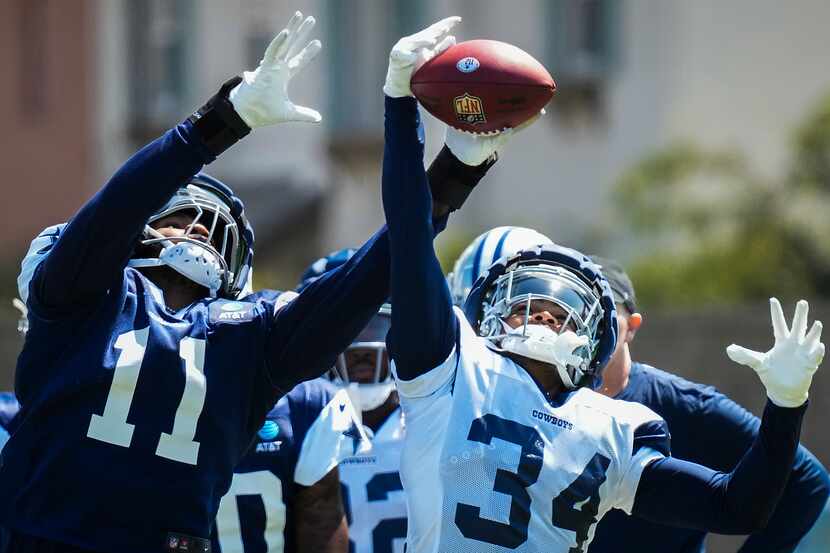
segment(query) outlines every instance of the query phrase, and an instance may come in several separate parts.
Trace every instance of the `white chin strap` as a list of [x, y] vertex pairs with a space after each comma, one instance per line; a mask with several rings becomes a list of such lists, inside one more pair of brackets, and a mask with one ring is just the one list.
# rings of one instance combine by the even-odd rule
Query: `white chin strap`
[[173, 242], [167, 240], [161, 242], [162, 250], [158, 258], [140, 259], [133, 259], [127, 264], [132, 267], [143, 267], [168, 266], [190, 280], [208, 289], [211, 297], [215, 297], [222, 285], [222, 276], [225, 270], [224, 265], [217, 257], [215, 253], [197, 243], [189, 242]]
[[358, 411], [363, 412], [370, 411], [382, 405], [388, 398], [394, 389], [394, 383], [390, 381], [374, 384], [361, 384], [353, 382], [346, 385], [345, 388], [352, 403]]
[[[510, 328], [508, 332], [501, 340], [499, 348], [518, 355], [553, 365], [556, 369], [565, 387], [571, 389], [576, 388], [575, 381], [582, 375], [584, 359], [573, 353], [577, 348], [587, 346], [589, 342], [587, 336], [579, 336], [570, 330], [558, 334], [548, 326], [535, 324], [515, 329]], [[568, 366], [574, 367], [574, 379], [568, 370]]]

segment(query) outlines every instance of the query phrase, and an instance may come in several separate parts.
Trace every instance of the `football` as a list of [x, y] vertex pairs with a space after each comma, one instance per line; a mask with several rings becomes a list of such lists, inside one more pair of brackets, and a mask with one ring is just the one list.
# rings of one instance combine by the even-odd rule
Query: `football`
[[493, 132], [516, 127], [536, 115], [550, 100], [555, 90], [554, 80], [545, 67], [528, 53], [513, 45], [493, 40], [471, 40], [454, 45], [419, 68], [411, 78], [411, 88], [414, 95], [427, 111], [447, 124], [464, 131], [479, 133]]

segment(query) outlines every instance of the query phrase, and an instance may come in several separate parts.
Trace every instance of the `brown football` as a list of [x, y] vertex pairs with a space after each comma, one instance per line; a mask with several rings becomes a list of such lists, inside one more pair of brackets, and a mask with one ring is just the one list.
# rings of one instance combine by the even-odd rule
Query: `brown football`
[[418, 101], [433, 115], [447, 124], [464, 131], [477, 132], [488, 132], [517, 127], [538, 113], [550, 100], [555, 90], [554, 80], [544, 66], [529, 54], [515, 46], [494, 40], [472, 40], [454, 45], [419, 68], [411, 78], [411, 88]]

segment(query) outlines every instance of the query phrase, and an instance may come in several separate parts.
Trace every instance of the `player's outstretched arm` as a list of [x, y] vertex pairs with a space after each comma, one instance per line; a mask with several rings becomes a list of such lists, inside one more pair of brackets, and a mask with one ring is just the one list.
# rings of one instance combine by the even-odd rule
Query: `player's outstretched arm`
[[[268, 354], [272, 383], [287, 390], [300, 381], [315, 377], [332, 366], [338, 354], [351, 342], [390, 294], [390, 233], [385, 226], [364, 244], [347, 263], [328, 273], [303, 290], [302, 294], [280, 311], [269, 341]], [[383, 171], [384, 198], [398, 202], [396, 209], [417, 220], [418, 238], [404, 230], [403, 244], [416, 240], [420, 246], [419, 255], [431, 260], [428, 282], [421, 281], [422, 270], [408, 274], [405, 268], [397, 272], [404, 280], [396, 286], [399, 290], [413, 282], [420, 288], [412, 288], [407, 294], [418, 295], [421, 285], [447, 295], [445, 282], [432, 247], [432, 239], [445, 227], [449, 212], [457, 208], [493, 164], [495, 148], [503, 144], [503, 140], [477, 140], [470, 136], [462, 138], [440, 152], [425, 175], [423, 164], [423, 142], [420, 137], [417, 105], [410, 93], [403, 97], [386, 99], [386, 142]], [[440, 328], [448, 327], [440, 320], [452, 320], [451, 303], [438, 303], [426, 314], [418, 313], [412, 321], [421, 337], [429, 319]], [[445, 48], [452, 44], [452, 37], [444, 36], [459, 18], [449, 18], [431, 27], [434, 37], [428, 41], [423, 35], [415, 42], [423, 49], [440, 44]], [[393, 83], [408, 83], [414, 66], [390, 61], [390, 71], [384, 91], [400, 93]], [[475, 140], [474, 156], [482, 156], [482, 142], [492, 149], [473, 165], [468, 164], [470, 155], [461, 145]], [[425, 59], [429, 53], [411, 54], [392, 54], [403, 59]], [[441, 198], [430, 196], [429, 189], [453, 191]], [[300, 367], [288, 374], [281, 367]], [[443, 341], [449, 335], [437, 330]], [[405, 228], [408, 223], [402, 222], [398, 228]], [[411, 364], [425, 370], [420, 363]], [[438, 363], [449, 354], [448, 349]], [[405, 313], [412, 304], [403, 307]], [[397, 48], [411, 37], [398, 43]], [[455, 343], [451, 336], [448, 343]]]
[[452, 130], [447, 131], [446, 145], [426, 174], [423, 169], [423, 138], [416, 102], [409, 87], [411, 76], [420, 65], [456, 42], [450, 33], [461, 18], [450, 16], [415, 34], [400, 39], [391, 52], [384, 91], [386, 95], [385, 144], [382, 181], [384, 210], [389, 228], [392, 314], [392, 326], [387, 339], [398, 377], [409, 381], [447, 360], [456, 341], [457, 329], [450, 294], [433, 246], [433, 230], [430, 224], [433, 201], [457, 210], [495, 160], [495, 149], [503, 143], [498, 139], [481, 139]]
[[304, 18], [298, 11], [268, 48], [258, 68], [226, 83], [210, 101], [187, 120], [137, 152], [116, 172], [106, 185], [74, 215], [51, 252], [36, 273], [32, 284], [35, 303], [54, 314], [86, 307], [120, 283], [122, 272], [148, 219], [176, 190], [182, 186], [206, 164], [247, 134], [253, 128], [289, 121], [319, 122], [321, 116], [316, 111], [293, 104], [287, 96], [287, 84], [320, 50], [320, 41], [312, 41], [299, 50], [314, 24], [313, 18]]
[[792, 328], [788, 329], [779, 303], [773, 297], [770, 301], [775, 341], [774, 347], [766, 353], [755, 352], [733, 345], [726, 350], [730, 358], [753, 368], [760, 377], [769, 398], [757, 437], [734, 470], [729, 473], [718, 472], [703, 466], [668, 457], [654, 461], [643, 470], [633, 508], [635, 515], [660, 523], [724, 533], [751, 533], [766, 527], [785, 488], [797, 451], [802, 418], [806, 408], [808, 390], [813, 376], [823, 358], [825, 346], [820, 342], [822, 326], [818, 320], [807, 333], [808, 304], [803, 300], [798, 303]]
[[[785, 489], [766, 528], [751, 535], [739, 549], [739, 553], [768, 553], [792, 550], [812, 527], [824, 507], [830, 492], [830, 478], [821, 463], [803, 446], [799, 446]], [[723, 394], [708, 391], [692, 404], [680, 403], [678, 408], [687, 410], [682, 414], [694, 420], [697, 427], [705, 430], [709, 442], [719, 445], [713, 448], [699, 443], [691, 460], [708, 467], [721, 471], [732, 471], [758, 435], [760, 420]]]
[[763, 553], [793, 550], [811, 530], [821, 514], [830, 495], [830, 479], [826, 470], [815, 456], [803, 446], [799, 446], [795, 462], [784, 491], [779, 502], [766, 527], [748, 537], [737, 553]]

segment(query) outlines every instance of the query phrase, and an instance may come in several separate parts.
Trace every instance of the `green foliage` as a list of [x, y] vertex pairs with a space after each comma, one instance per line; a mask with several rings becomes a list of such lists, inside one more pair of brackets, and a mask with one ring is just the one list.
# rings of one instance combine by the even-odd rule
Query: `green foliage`
[[795, 137], [795, 158], [791, 181], [796, 184], [830, 192], [830, 93], [823, 98], [796, 132]]
[[640, 300], [645, 306], [668, 305], [680, 307], [716, 303], [733, 303], [776, 295], [785, 299], [813, 295], [830, 296], [830, 217], [827, 209], [830, 205], [830, 99], [828, 95], [795, 133], [793, 167], [780, 181], [768, 181], [757, 176], [740, 153], [706, 151], [687, 143], [674, 145], [643, 160], [623, 175], [615, 187], [614, 196], [630, 231], [637, 239], [643, 253], [629, 267]]

